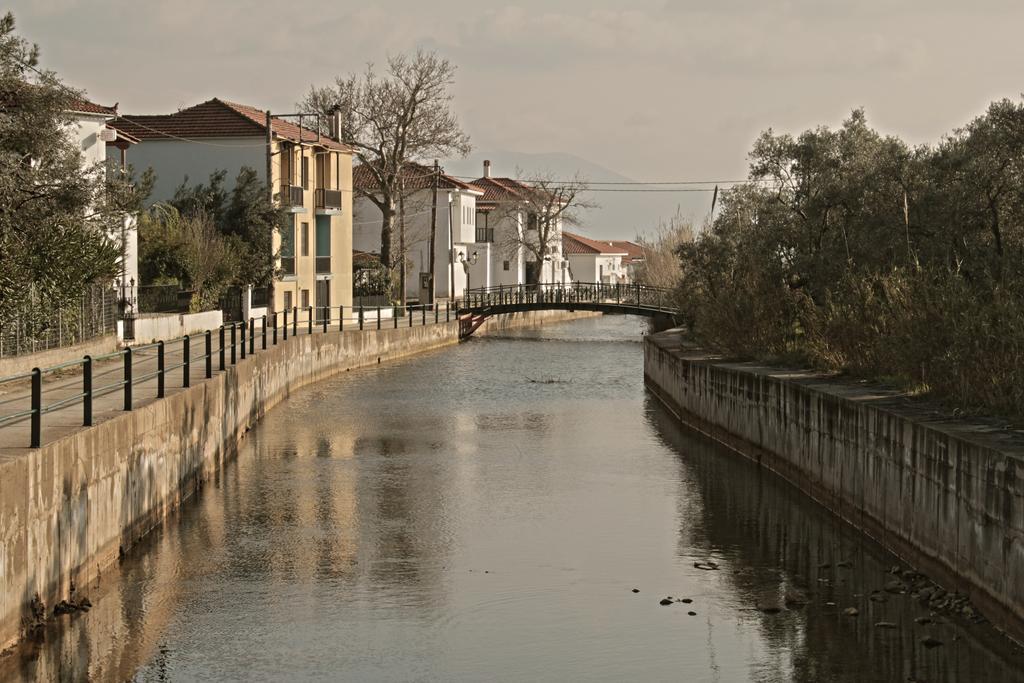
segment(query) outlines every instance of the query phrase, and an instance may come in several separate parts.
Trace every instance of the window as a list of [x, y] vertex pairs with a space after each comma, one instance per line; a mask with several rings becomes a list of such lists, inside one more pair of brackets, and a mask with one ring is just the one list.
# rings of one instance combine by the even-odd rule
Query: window
[[290, 225], [281, 226], [281, 246], [280, 250], [281, 256], [281, 267], [283, 275], [294, 275], [296, 271], [295, 268], [295, 228], [293, 219]]
[[310, 303], [310, 293], [308, 289], [302, 289], [301, 292], [301, 307], [305, 309], [309, 307]]
[[[316, 273], [331, 273], [331, 220], [330, 216], [316, 216], [316, 223], [315, 251], [316, 259]], [[321, 298], [318, 293], [318, 300]]]
[[301, 222], [301, 250], [300, 255], [304, 257], [309, 256], [310, 250], [310, 245], [309, 222]]
[[293, 146], [289, 143], [283, 143], [280, 150], [281, 158], [281, 178], [283, 184], [292, 184], [294, 179], [293, 167], [294, 153]]
[[506, 261], [503, 261], [503, 270], [505, 271], [509, 271], [510, 269], [510, 263], [508, 260], [504, 260]]
[[309, 158], [303, 154], [301, 161], [301, 182], [303, 189], [308, 190], [309, 188]]
[[283, 307], [286, 312], [291, 310], [293, 306], [293, 302], [292, 293], [289, 289], [283, 292]]
[[527, 230], [537, 230], [539, 226], [538, 225], [538, 216], [534, 213], [529, 213], [527, 221]]

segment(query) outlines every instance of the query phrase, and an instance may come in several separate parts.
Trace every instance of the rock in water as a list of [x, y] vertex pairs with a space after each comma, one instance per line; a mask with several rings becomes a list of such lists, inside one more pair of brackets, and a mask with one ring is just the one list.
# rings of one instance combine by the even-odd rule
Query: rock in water
[[943, 645], [942, 641], [932, 636], [926, 636], [919, 641], [925, 647], [930, 649]]
[[844, 609], [843, 615], [854, 617], [859, 615], [859, 610], [855, 607], [851, 607]]
[[672, 601], [671, 597], [668, 597], [663, 599], [658, 603], [662, 606], [667, 606], [673, 604], [673, 599]]
[[632, 592], [635, 594], [640, 592], [639, 589], [633, 587]]
[[873, 625], [877, 628], [888, 629], [896, 629], [898, 625], [892, 622], [880, 621], [882, 622], [878, 622]]

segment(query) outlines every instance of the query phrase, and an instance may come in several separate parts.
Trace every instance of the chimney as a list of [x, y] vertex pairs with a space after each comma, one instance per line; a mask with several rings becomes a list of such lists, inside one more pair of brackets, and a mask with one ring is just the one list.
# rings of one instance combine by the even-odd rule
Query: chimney
[[329, 117], [329, 136], [336, 140], [340, 140], [340, 120], [341, 114], [339, 109], [335, 108], [331, 113]]
[[491, 178], [491, 160], [484, 160], [483, 165], [483, 174], [484, 178]]

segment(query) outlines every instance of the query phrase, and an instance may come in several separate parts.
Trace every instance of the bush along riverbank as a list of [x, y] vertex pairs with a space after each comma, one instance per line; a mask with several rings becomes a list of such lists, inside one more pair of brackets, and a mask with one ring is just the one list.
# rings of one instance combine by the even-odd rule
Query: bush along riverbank
[[915, 147], [869, 128], [864, 111], [855, 111], [839, 129], [816, 128], [795, 136], [764, 132], [751, 150], [750, 183], [727, 190], [708, 229], [678, 249], [682, 271], [678, 300], [691, 333], [700, 345], [730, 357], [785, 362], [887, 382], [929, 396], [968, 414], [1000, 416], [1018, 424], [1024, 418], [1024, 104], [1005, 100], [993, 103], [985, 113], [932, 146]]

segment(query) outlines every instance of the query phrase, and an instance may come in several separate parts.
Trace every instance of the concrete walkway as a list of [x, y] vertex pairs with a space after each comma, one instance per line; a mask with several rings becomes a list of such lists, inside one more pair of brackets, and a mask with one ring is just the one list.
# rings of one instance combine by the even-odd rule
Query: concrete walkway
[[[42, 384], [42, 444], [53, 442], [83, 428], [83, 367], [79, 364], [68, 368], [44, 374]], [[93, 426], [124, 412], [124, 367], [123, 355], [93, 363]], [[156, 346], [143, 346], [133, 350], [132, 375], [132, 406], [137, 408], [157, 400], [158, 380], [152, 374], [156, 372], [158, 352]], [[0, 425], [0, 461], [30, 451], [31, 427], [30, 417], [26, 416], [16, 423]], [[29, 378], [0, 384], [0, 419], [31, 409], [31, 388]], [[182, 391], [184, 376], [184, 340], [178, 339], [165, 344], [165, 397]], [[190, 337], [190, 384], [195, 387], [206, 380], [205, 337], [200, 334]], [[219, 333], [214, 331], [212, 337], [212, 371], [215, 376], [219, 371]], [[377, 329], [376, 311], [367, 309], [363, 328], [368, 331]], [[225, 330], [225, 367], [231, 366], [230, 331]], [[257, 323], [254, 349], [257, 356], [262, 350], [262, 331]], [[298, 336], [308, 334], [308, 321], [301, 313], [297, 330]], [[345, 318], [344, 332], [358, 332], [358, 320]], [[425, 320], [419, 311], [413, 311], [412, 326], [421, 327]], [[240, 334], [236, 339], [236, 363], [243, 363]], [[381, 320], [381, 327], [386, 329], [395, 327], [395, 320], [387, 316]], [[398, 327], [408, 327], [410, 320], [408, 315], [397, 319]], [[434, 313], [428, 310], [425, 321], [428, 326], [434, 324]], [[272, 348], [272, 330], [267, 329], [266, 348]], [[328, 331], [337, 333], [339, 323], [335, 319], [329, 326]], [[283, 331], [278, 327], [278, 344], [286, 343]], [[293, 327], [289, 319], [288, 340], [294, 338]], [[445, 310], [439, 310], [439, 323], [445, 323]], [[48, 408], [66, 401], [68, 403], [45, 413]], [[321, 325], [313, 328], [313, 334], [323, 333]], [[246, 356], [249, 347], [247, 337]]]

